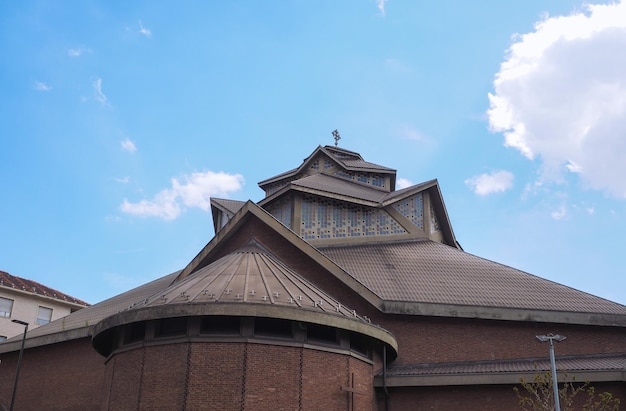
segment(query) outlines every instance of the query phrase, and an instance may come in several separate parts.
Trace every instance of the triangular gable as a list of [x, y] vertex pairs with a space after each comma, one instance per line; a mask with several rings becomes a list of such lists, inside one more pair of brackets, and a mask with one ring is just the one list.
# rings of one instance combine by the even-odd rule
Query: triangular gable
[[[362, 297], [373, 306], [378, 307], [382, 306], [382, 300], [374, 293], [347, 273], [331, 260], [310, 244], [301, 238], [260, 207], [249, 200], [234, 216], [181, 272], [173, 282], [180, 281], [200, 269], [208, 265], [255, 237], [254, 226], [262, 230], [268, 230], [276, 239], [281, 241], [286, 246], [292, 246], [304, 254], [346, 286]], [[230, 240], [239, 235], [240, 244]]]
[[387, 192], [395, 190], [395, 182], [396, 170], [372, 163], [366, 161], [357, 153], [335, 147], [329, 146], [324, 147], [318, 146], [309, 156], [305, 158], [300, 166], [294, 169], [259, 182], [258, 185], [265, 191], [268, 196], [272, 194], [279, 189], [272, 186], [280, 186], [300, 177], [318, 173], [310, 170], [319, 170], [319, 173], [331, 167], [337, 167], [347, 172], [354, 172], [380, 174], [388, 176], [390, 180], [390, 185], [386, 189]]
[[246, 202], [226, 199], [210, 198], [211, 207], [214, 230], [217, 233], [234, 215], [238, 210], [242, 208], [245, 203]]

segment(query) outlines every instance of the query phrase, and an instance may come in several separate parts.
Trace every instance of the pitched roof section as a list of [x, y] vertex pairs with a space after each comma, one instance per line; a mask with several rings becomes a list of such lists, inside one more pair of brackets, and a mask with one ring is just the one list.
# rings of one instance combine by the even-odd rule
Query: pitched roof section
[[232, 200], [230, 199], [211, 198], [210, 200], [212, 205], [215, 205], [224, 210], [234, 214], [242, 208], [245, 203], [245, 201]]
[[626, 306], [603, 299], [495, 262], [480, 258], [451, 247], [427, 240], [405, 242], [334, 246], [319, 249], [327, 256], [383, 300], [383, 310], [390, 312], [401, 311], [407, 313], [469, 317], [487, 317], [507, 319], [544, 319], [559, 322], [597, 321], [606, 322], [610, 325], [626, 325]]
[[90, 305], [86, 302], [71, 296], [32, 280], [21, 278], [0, 270], [0, 287], [3, 287], [16, 290], [21, 291], [35, 295], [55, 299], [76, 306], [88, 306]]
[[395, 176], [396, 170], [380, 165], [365, 161], [358, 153], [332, 146], [327, 146], [323, 147], [319, 146], [313, 153], [303, 160], [303, 162], [299, 167], [264, 180], [257, 183], [262, 188], [272, 183], [295, 176], [301, 173], [309, 167], [311, 161], [315, 158], [318, 153], [323, 153], [329, 158], [338, 164], [344, 169], [352, 171], [367, 172], [387, 174], [392, 174]]
[[385, 198], [388, 193], [382, 190], [373, 187], [369, 185], [357, 183], [337, 177], [322, 173], [295, 180], [274, 195], [267, 197], [259, 202], [259, 205], [264, 204], [279, 196], [285, 192], [293, 189], [299, 191], [307, 192], [337, 199], [341, 199], [353, 202], [366, 202], [373, 206], [378, 205]]

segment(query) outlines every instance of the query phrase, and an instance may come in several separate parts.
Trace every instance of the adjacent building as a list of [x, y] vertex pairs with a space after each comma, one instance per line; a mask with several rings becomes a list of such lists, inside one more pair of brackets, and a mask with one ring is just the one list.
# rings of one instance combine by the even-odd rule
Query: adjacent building
[[[213, 222], [216, 234], [192, 261], [178, 271], [29, 332], [17, 400], [23, 410], [330, 410], [398, 411], [403, 410], [519, 410], [513, 387], [523, 379], [549, 369], [548, 346], [536, 339], [536, 335], [553, 333], [568, 336], [557, 348], [557, 368], [625, 400], [626, 396], [626, 306], [595, 296], [465, 252], [456, 240], [438, 182], [433, 180], [396, 191], [396, 170], [366, 161], [358, 153], [335, 146], [317, 147], [298, 167], [258, 183], [266, 195], [259, 203], [212, 198]], [[7, 405], [19, 349], [18, 337], [1, 344], [0, 403]]]
[[0, 270], [0, 342], [24, 332], [24, 326], [10, 321], [15, 319], [29, 323], [29, 330], [66, 316], [90, 304], [34, 281], [15, 276]]

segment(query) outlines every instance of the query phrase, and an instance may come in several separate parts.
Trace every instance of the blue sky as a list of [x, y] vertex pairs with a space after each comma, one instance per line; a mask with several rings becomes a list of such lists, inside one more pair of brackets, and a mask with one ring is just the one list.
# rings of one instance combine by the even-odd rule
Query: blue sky
[[626, 305], [624, 234], [626, 223], [626, 2], [587, 4], [571, 0], [539, 0], [418, 2], [409, 0], [169, 2], [149, 1], [74, 1], [0, 2], [0, 34], [0, 134], [0, 182], [3, 194], [0, 204], [0, 270], [37, 281], [93, 303], [184, 267], [214, 235], [207, 197], [261, 200], [257, 182], [299, 165], [319, 145], [333, 144], [332, 130], [340, 130], [340, 146], [360, 153], [369, 161], [395, 168], [404, 185], [438, 178], [457, 239], [466, 251]]

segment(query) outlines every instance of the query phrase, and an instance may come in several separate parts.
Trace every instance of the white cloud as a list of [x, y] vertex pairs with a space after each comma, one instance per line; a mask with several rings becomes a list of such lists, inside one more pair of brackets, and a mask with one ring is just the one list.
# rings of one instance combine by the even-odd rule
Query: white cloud
[[91, 49], [87, 48], [81, 48], [71, 48], [67, 50], [67, 55], [71, 57], [78, 57], [82, 56], [82, 54], [86, 53], [90, 53], [92, 52]]
[[95, 99], [103, 105], [107, 104], [108, 99], [104, 93], [102, 91], [102, 80], [101, 78], [97, 78], [93, 83], [93, 85], [95, 93]]
[[137, 149], [133, 141], [132, 141], [128, 138], [126, 138], [126, 139], [120, 142], [121, 148], [125, 151], [132, 153], [136, 152]]
[[551, 217], [556, 220], [560, 220], [567, 216], [567, 207], [566, 209], [565, 205], [561, 205], [559, 208], [551, 213]]
[[115, 181], [121, 183], [125, 184], [129, 183], [130, 179], [128, 176], [124, 176], [126, 177], [116, 178], [115, 177]]
[[479, 195], [485, 195], [497, 192], [503, 192], [509, 189], [513, 186], [514, 176], [511, 172], [502, 170], [503, 171], [498, 171], [488, 174], [482, 174], [465, 180], [465, 184], [472, 188], [475, 193]]
[[387, 0], [377, 0], [377, 7], [380, 12], [382, 16], [385, 16], [385, 4]]
[[150, 38], [152, 35], [151, 31], [143, 26], [141, 21], [139, 21], [139, 26], [140, 28], [139, 33], [143, 35], [148, 38]]
[[38, 91], [42, 91], [46, 92], [51, 90], [51, 87], [45, 83], [44, 82], [36, 81], [34, 85], [34, 89]]
[[626, 49], [626, 1], [603, 5], [588, 5], [584, 11], [561, 17], [546, 18], [536, 24], [533, 32], [519, 36], [509, 49], [507, 58], [501, 65], [494, 82], [494, 94], [489, 94], [490, 106], [488, 114], [491, 131], [504, 133], [505, 145], [516, 149], [529, 159], [539, 159], [543, 178], [547, 181], [560, 181], [565, 172], [576, 173], [588, 187], [605, 191], [617, 197], [626, 197], [626, 163], [623, 159], [626, 155], [626, 53], [619, 52]]
[[401, 135], [403, 137], [410, 140], [421, 142], [425, 142], [428, 140], [424, 135], [414, 128], [413, 128], [409, 126], [402, 126], [398, 131]]
[[409, 187], [413, 185], [413, 184], [410, 180], [403, 178], [399, 178], [396, 182], [396, 189], [401, 189]]
[[206, 172], [197, 172], [183, 176], [182, 182], [176, 178], [172, 178], [172, 187], [161, 191], [151, 200], [142, 200], [137, 203], [132, 203], [125, 199], [120, 207], [121, 211], [130, 214], [147, 217], [157, 217], [167, 220], [177, 219], [184, 207], [193, 207], [208, 211], [210, 207], [210, 197], [217, 196], [226, 196], [230, 193], [241, 189], [244, 181], [243, 177], [238, 174], [229, 174], [222, 172]]

